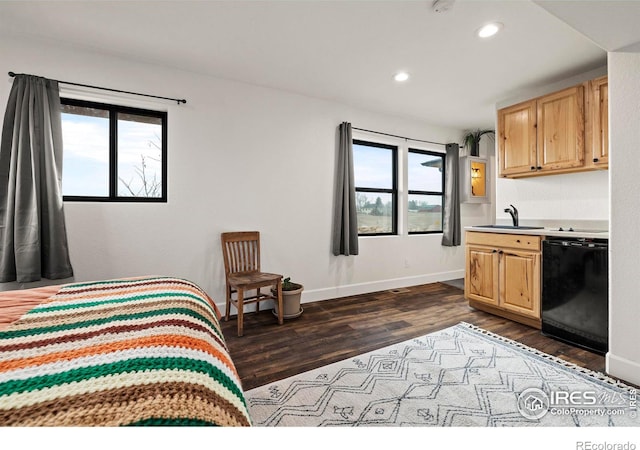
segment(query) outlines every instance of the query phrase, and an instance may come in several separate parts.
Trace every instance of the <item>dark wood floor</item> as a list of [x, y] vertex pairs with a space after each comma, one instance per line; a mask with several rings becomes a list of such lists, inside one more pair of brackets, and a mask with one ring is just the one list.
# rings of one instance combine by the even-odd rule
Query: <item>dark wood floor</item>
[[237, 337], [235, 316], [227, 322], [222, 321], [222, 327], [230, 352], [241, 378], [243, 388], [247, 390], [337, 361], [449, 327], [464, 321], [592, 370], [604, 373], [605, 361], [603, 356], [545, 337], [536, 329], [470, 308], [465, 300], [461, 289], [442, 283], [435, 283], [407, 288], [397, 292], [386, 291], [303, 304], [304, 312], [299, 318], [284, 321], [284, 325], [278, 327], [277, 320], [270, 310], [244, 315], [244, 337]]

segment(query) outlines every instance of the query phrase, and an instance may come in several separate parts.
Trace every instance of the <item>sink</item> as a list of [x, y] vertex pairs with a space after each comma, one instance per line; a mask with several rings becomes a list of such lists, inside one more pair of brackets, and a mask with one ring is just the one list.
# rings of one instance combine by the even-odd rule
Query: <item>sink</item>
[[477, 225], [471, 227], [476, 228], [489, 228], [504, 229], [525, 230], [543, 229], [545, 227], [539, 226], [541, 227], [535, 226], [523, 226], [503, 225]]

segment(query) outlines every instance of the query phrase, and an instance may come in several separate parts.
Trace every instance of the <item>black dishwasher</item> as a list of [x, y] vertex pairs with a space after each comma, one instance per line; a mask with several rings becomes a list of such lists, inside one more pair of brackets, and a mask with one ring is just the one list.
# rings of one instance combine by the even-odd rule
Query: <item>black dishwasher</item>
[[582, 239], [548, 238], [543, 241], [542, 268], [543, 274], [541, 322], [543, 334], [601, 354], [608, 352], [608, 241], [604, 239]]

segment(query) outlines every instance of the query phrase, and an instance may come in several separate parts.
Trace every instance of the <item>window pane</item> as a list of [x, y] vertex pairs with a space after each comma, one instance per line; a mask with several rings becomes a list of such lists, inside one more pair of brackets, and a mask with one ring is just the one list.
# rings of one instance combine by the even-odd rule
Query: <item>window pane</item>
[[99, 109], [66, 105], [62, 105], [62, 109], [63, 157], [63, 177], [62, 190], [64, 196], [86, 196], [109, 197], [109, 126], [108, 111]]
[[118, 113], [118, 154], [117, 159], [118, 189], [117, 195], [124, 197], [162, 197], [162, 119], [131, 114]]
[[443, 192], [442, 179], [443, 157], [438, 155], [424, 154], [410, 151], [408, 154], [408, 189], [411, 191]]
[[390, 189], [393, 187], [393, 151], [390, 149], [364, 145], [354, 143], [353, 145], [355, 186], [360, 187]]
[[442, 231], [442, 196], [428, 195], [410, 194], [408, 197], [408, 229], [409, 233], [432, 231]]
[[392, 200], [394, 196], [390, 193], [382, 193], [356, 192], [357, 219], [358, 223], [358, 234], [393, 233], [393, 205]]

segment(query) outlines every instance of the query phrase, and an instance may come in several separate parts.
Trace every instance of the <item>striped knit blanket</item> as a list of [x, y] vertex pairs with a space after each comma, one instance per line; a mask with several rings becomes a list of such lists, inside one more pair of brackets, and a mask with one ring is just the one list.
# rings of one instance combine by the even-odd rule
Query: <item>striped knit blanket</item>
[[218, 322], [219, 312], [207, 294], [195, 284], [181, 278], [151, 278], [105, 281], [65, 285], [45, 302], [34, 308], [0, 334], [0, 425], [39, 426], [201, 425], [248, 426], [250, 420], [238, 374], [230, 357]]

